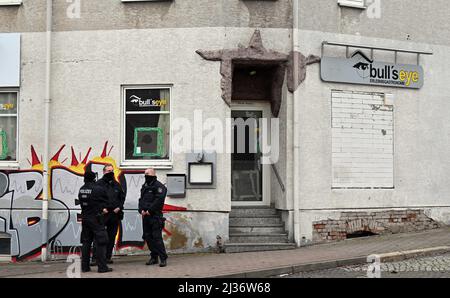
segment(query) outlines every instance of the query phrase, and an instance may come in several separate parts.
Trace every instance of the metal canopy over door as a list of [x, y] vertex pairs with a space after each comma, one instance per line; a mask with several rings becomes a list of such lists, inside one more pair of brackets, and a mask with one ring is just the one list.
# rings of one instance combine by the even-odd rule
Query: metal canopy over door
[[[270, 170], [267, 165], [261, 163], [262, 154], [261, 151], [261, 145], [264, 135], [262, 131], [261, 119], [266, 119], [270, 121], [270, 105], [256, 105], [237, 105], [232, 108], [231, 117], [234, 121], [232, 131], [233, 150], [231, 156], [231, 179], [232, 189], [231, 196], [233, 206], [269, 205], [270, 185]], [[270, 131], [270, 124], [267, 126]]]

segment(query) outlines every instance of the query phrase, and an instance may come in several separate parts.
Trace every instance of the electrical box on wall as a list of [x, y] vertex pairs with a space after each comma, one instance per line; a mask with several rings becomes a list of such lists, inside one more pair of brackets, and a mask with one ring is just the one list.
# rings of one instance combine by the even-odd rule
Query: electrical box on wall
[[172, 198], [185, 198], [186, 196], [186, 175], [184, 174], [167, 174], [167, 196], [171, 197]]
[[193, 152], [186, 154], [186, 168], [188, 173], [187, 182], [187, 188], [194, 189], [216, 189], [217, 173], [217, 160], [215, 152]]

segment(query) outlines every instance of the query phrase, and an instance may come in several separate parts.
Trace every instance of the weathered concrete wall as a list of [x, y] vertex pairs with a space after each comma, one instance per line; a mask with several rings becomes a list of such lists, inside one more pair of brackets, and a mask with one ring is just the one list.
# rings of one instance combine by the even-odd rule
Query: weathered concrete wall
[[[54, 31], [110, 30], [164, 28], [226, 27], [251, 27], [274, 28], [292, 28], [292, 17], [291, 0], [265, 1], [218, 0], [193, 0], [158, 2], [144, 2], [124, 3], [119, 0], [80, 1], [80, 18], [70, 18], [67, 13], [72, 14], [71, 4], [63, 0], [57, 0], [54, 5]], [[0, 32], [34, 32], [45, 31], [46, 0], [23, 0], [23, 5], [17, 6], [0, 7]]]
[[337, 0], [300, 0], [300, 29], [304, 30], [319, 31], [334, 33], [378, 38], [382, 38], [406, 41], [446, 45], [450, 45], [450, 24], [447, 19], [450, 14], [450, 7], [447, 0], [426, 1], [420, 0], [412, 0], [408, 1], [400, 0], [381, 0], [381, 13], [380, 18], [370, 18], [367, 14], [368, 11], [359, 9], [342, 7], [337, 5]]
[[[53, 101], [51, 111], [51, 144], [50, 152], [56, 152], [61, 144], [72, 145], [80, 150], [85, 150], [90, 147], [101, 148], [107, 139], [114, 146], [111, 155], [120, 162], [120, 150], [121, 84], [173, 84], [172, 105], [172, 116], [193, 120], [193, 111], [197, 108], [203, 110], [203, 118], [215, 117], [225, 120], [230, 110], [221, 99], [219, 63], [205, 61], [194, 52], [199, 48], [206, 47], [219, 49], [235, 47], [239, 43], [246, 44], [253, 33], [253, 29], [227, 29], [230, 38], [225, 39], [225, 29], [209, 29], [174, 29], [154, 30], [67, 32], [56, 33], [54, 39], [54, 48], [52, 85]], [[43, 113], [42, 100], [44, 70], [42, 33], [23, 34], [22, 80], [20, 110], [20, 164], [21, 168], [28, 167], [29, 147], [32, 143], [39, 153], [42, 149]], [[285, 30], [269, 29], [263, 33], [266, 46], [288, 52], [289, 31]], [[223, 181], [216, 191], [225, 194], [229, 192], [229, 187], [225, 186], [229, 178], [229, 158], [227, 154], [218, 156], [218, 181]], [[208, 190], [192, 190], [191, 194], [197, 198], [187, 202], [191, 207], [200, 209], [209, 208], [214, 191]], [[185, 172], [184, 155], [174, 155], [174, 171]], [[227, 210], [230, 204], [226, 199], [213, 203], [213, 210]], [[181, 43], [183, 47], [176, 46]]]

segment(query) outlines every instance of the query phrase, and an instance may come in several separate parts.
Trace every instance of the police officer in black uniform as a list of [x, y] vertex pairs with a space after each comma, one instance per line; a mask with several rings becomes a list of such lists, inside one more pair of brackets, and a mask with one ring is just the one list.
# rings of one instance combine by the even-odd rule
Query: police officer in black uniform
[[89, 264], [91, 251], [91, 246], [94, 240], [98, 249], [96, 251], [98, 263], [98, 273], [110, 272], [113, 270], [107, 266], [106, 259], [106, 246], [108, 242], [108, 238], [103, 221], [103, 211], [106, 211], [107, 202], [106, 197], [99, 196], [95, 184], [96, 175], [91, 171], [86, 171], [84, 175], [84, 184], [79, 191], [78, 199], [82, 209], [82, 230], [81, 234], [82, 252], [82, 272], [89, 272], [90, 268]]
[[143, 239], [146, 241], [151, 253], [150, 254], [151, 258], [145, 265], [153, 265], [158, 264], [158, 256], [160, 261], [159, 267], [163, 267], [167, 266], [167, 259], [168, 257], [165, 248], [162, 236], [162, 231], [164, 227], [165, 219], [162, 212], [167, 191], [166, 187], [160, 182], [157, 179], [154, 169], [147, 169], [145, 172], [145, 183], [141, 189], [141, 196], [139, 200], [139, 212], [143, 218]]
[[[112, 253], [114, 248], [115, 240], [121, 220], [123, 219], [123, 213], [125, 198], [126, 196], [120, 184], [115, 180], [114, 173], [114, 167], [108, 163], [103, 169], [103, 177], [97, 181], [96, 185], [98, 188], [102, 196], [107, 197], [106, 211], [104, 215], [104, 222], [107, 232], [108, 238], [108, 242], [106, 250], [106, 258], [108, 264], [112, 264]], [[92, 266], [96, 264], [96, 260], [94, 258]], [[96, 248], [94, 245], [94, 252]]]

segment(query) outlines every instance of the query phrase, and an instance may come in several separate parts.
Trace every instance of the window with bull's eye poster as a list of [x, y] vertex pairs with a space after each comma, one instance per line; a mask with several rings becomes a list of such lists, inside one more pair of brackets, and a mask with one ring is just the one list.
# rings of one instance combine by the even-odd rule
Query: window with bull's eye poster
[[18, 118], [17, 99], [18, 95], [17, 92], [0, 92], [0, 162], [5, 161], [16, 161], [17, 157], [16, 155], [17, 149], [17, 134], [18, 124], [17, 126]]
[[170, 156], [170, 88], [142, 87], [124, 87], [125, 113], [125, 132], [124, 136], [125, 148], [125, 161], [142, 160], [169, 160]]

